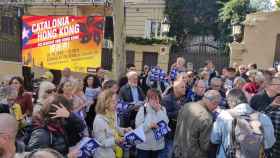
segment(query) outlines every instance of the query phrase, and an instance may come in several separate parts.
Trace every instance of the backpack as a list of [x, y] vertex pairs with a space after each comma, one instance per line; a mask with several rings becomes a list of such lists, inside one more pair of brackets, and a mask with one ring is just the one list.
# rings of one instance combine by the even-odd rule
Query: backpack
[[261, 122], [259, 120], [260, 113], [258, 112], [252, 112], [254, 113], [243, 115], [235, 116], [231, 114], [232, 115], [234, 119], [232, 123], [231, 135], [231, 139], [229, 149], [225, 150], [226, 156], [228, 158], [265, 158], [264, 149], [264, 140], [263, 131], [261, 126]]

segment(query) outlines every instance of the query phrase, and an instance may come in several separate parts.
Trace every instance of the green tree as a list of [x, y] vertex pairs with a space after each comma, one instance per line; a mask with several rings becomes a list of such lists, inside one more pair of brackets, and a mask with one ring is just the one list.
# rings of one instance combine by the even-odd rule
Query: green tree
[[249, 13], [257, 11], [255, 10], [257, 9], [253, 9], [250, 4], [250, 0], [231, 0], [227, 2], [220, 2], [220, 5], [221, 3], [223, 7], [219, 10], [219, 20], [221, 24], [219, 25], [224, 26], [221, 28], [222, 34], [222, 39], [227, 42], [230, 42], [232, 38], [231, 33], [231, 29], [233, 24], [240, 24], [246, 19], [246, 15]]
[[[218, 17], [220, 4], [213, 0], [166, 0], [166, 7], [165, 12], [168, 16], [171, 24], [169, 35], [171, 36], [175, 36], [178, 44], [183, 48], [185, 41], [189, 35], [210, 35], [208, 34], [215, 35], [217, 38], [220, 34], [218, 22]], [[223, 1], [229, 1], [225, 0]]]
[[280, 0], [275, 0], [277, 7], [280, 8]]
[[250, 4], [250, 1], [248, 0], [230, 0], [229, 2], [223, 3], [222, 2], [223, 6], [220, 10], [219, 17], [219, 18], [221, 21], [221, 22], [229, 24], [238, 23], [240, 23], [245, 20], [247, 14], [251, 12], [252, 11], [249, 4]]

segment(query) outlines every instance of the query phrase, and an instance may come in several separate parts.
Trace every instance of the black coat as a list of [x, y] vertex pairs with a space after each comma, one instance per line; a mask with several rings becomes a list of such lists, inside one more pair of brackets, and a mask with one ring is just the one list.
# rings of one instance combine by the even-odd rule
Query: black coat
[[9, 105], [5, 104], [0, 104], [0, 113], [10, 113], [9, 109]]
[[[137, 114], [137, 110], [135, 109], [130, 111], [129, 111], [127, 116], [123, 117], [120, 118], [121, 126], [122, 127], [130, 127], [134, 128], [135, 126], [135, 119]], [[127, 103], [131, 103], [133, 102], [133, 98], [130, 86], [127, 84], [121, 88], [119, 93], [120, 99]], [[144, 97], [145, 97], [143, 92], [139, 86], [137, 88], [139, 96], [138, 100], [140, 101], [144, 101]]]
[[187, 101], [185, 97], [177, 98], [175, 96], [173, 90], [173, 88], [170, 88], [170, 92], [163, 97], [162, 100], [161, 104], [166, 108], [167, 115], [169, 119], [169, 126], [171, 129], [171, 133], [170, 131], [166, 137], [166, 138], [171, 139], [175, 138], [174, 137], [177, 123], [177, 120], [178, 114], [180, 110], [184, 105]]
[[82, 136], [81, 134], [85, 128], [86, 127], [82, 120], [74, 114], [72, 113], [71, 112], [69, 118], [65, 119], [63, 126], [64, 132], [64, 133], [55, 132], [51, 132], [46, 126], [40, 127], [34, 127], [31, 134], [27, 147], [27, 151], [31, 151], [35, 149], [42, 148], [51, 148], [56, 150], [65, 155], [68, 153], [68, 148], [75, 145], [81, 140]]
[[79, 117], [72, 113], [71, 113], [68, 119], [66, 119], [64, 126], [64, 128], [68, 138], [68, 142], [70, 147], [76, 145], [82, 138], [82, 133], [86, 127], [86, 125]]
[[36, 149], [43, 148], [51, 148], [56, 150], [62, 154], [65, 155], [67, 155], [68, 151], [68, 145], [66, 137], [62, 133], [52, 132], [47, 129], [48, 128], [41, 127], [43, 128], [38, 128], [33, 130], [31, 134], [31, 137], [28, 143], [27, 147], [27, 151], [32, 151]]
[[[120, 97], [123, 101], [128, 103], [133, 102], [133, 98], [130, 86], [127, 84], [122, 87], [121, 88], [119, 94]], [[141, 88], [139, 86], [137, 87], [139, 96], [139, 101], [144, 101], [145, 97], [143, 92]]]

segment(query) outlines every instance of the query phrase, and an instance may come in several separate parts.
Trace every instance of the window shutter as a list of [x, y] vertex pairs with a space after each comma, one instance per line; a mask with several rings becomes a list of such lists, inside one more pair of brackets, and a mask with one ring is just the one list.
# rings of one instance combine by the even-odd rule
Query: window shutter
[[146, 20], [145, 27], [145, 38], [150, 38], [151, 30], [151, 20]]

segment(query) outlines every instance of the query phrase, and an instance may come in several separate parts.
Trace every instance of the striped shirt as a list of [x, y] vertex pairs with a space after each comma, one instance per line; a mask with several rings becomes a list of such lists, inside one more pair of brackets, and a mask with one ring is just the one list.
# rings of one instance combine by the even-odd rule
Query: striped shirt
[[276, 141], [271, 150], [272, 158], [278, 158], [280, 154], [280, 108], [274, 108], [270, 106], [265, 110], [265, 112], [271, 119], [274, 129], [274, 133], [276, 140]]

